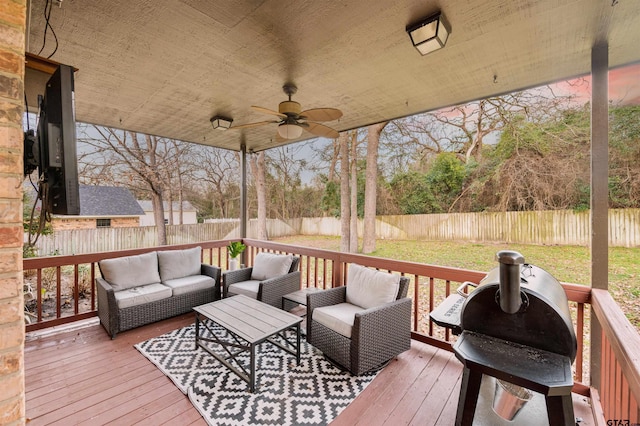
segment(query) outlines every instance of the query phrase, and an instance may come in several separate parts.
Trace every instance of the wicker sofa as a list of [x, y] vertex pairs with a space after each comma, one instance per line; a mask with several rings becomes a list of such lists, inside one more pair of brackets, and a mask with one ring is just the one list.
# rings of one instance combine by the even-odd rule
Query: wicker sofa
[[369, 269], [355, 264], [350, 264], [347, 277], [347, 285], [307, 295], [307, 341], [321, 351], [332, 361], [355, 375], [360, 375], [384, 366], [390, 359], [411, 348], [411, 299], [407, 297], [409, 282], [408, 278]]
[[201, 264], [201, 246], [190, 249], [178, 250], [156, 251], [139, 255], [103, 260], [98, 263], [102, 277], [96, 278], [98, 297], [98, 314], [102, 325], [112, 338], [119, 332], [188, 312], [194, 307], [220, 299], [220, 284], [221, 270], [214, 266]]

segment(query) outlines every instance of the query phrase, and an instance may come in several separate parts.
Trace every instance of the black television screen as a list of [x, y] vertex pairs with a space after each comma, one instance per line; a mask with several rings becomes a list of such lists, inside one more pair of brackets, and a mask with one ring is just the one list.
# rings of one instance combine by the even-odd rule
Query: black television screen
[[40, 185], [43, 185], [42, 196], [43, 207], [51, 214], [72, 215], [80, 215], [79, 193], [76, 148], [76, 138], [73, 67], [65, 65], [60, 65], [47, 82], [44, 97], [40, 99], [40, 111], [37, 134], [39, 153]]

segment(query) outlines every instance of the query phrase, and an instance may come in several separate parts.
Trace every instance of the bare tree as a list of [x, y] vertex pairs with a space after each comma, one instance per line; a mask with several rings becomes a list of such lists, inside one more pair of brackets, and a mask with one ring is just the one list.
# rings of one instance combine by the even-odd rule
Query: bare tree
[[368, 126], [366, 170], [366, 175], [364, 213], [363, 246], [362, 252], [366, 254], [375, 251], [375, 229], [377, 184], [378, 170], [378, 149], [381, 132], [388, 123], [388, 122]]
[[154, 216], [157, 228], [159, 245], [166, 245], [166, 232], [164, 220], [164, 212], [163, 199], [165, 184], [161, 170], [170, 163], [166, 156], [167, 152], [158, 148], [165, 142], [154, 136], [140, 135], [134, 132], [124, 132], [119, 130], [97, 126], [93, 126], [93, 130], [99, 137], [90, 137], [82, 138], [81, 142], [91, 146], [92, 153], [81, 157], [81, 161], [89, 163], [89, 159], [99, 166], [94, 168], [99, 171], [105, 168], [111, 168], [113, 182], [133, 189], [137, 192], [145, 191], [150, 194], [154, 208]]
[[335, 138], [330, 145], [331, 151], [330, 161], [328, 173], [328, 180], [331, 181], [335, 180], [335, 175], [336, 165], [338, 161], [339, 155], [340, 146]]
[[218, 210], [218, 217], [229, 217], [230, 209], [229, 204], [240, 197], [232, 197], [229, 190], [239, 179], [239, 168], [240, 160], [237, 152], [216, 148], [206, 147], [200, 151], [197, 161], [200, 165], [201, 173], [201, 180], [206, 183], [211, 195], [213, 203], [213, 208]]
[[274, 208], [273, 213], [278, 217], [286, 219], [303, 210], [299, 204], [306, 201], [300, 200], [297, 196], [301, 188], [301, 174], [307, 163], [306, 159], [301, 157], [306, 144], [296, 144], [276, 148], [268, 150], [265, 158], [268, 164], [269, 176], [273, 179], [273, 183], [267, 188], [269, 193], [272, 194]]
[[194, 162], [192, 160], [195, 149], [195, 145], [172, 139], [164, 139], [159, 139], [158, 150], [161, 157], [165, 159], [165, 165], [158, 170], [163, 176], [163, 182], [166, 182], [164, 198], [169, 211], [169, 224], [174, 225], [174, 202], [177, 197], [178, 207], [178, 223], [183, 224], [183, 203], [185, 187], [184, 180], [186, 176], [192, 176], [196, 169]]

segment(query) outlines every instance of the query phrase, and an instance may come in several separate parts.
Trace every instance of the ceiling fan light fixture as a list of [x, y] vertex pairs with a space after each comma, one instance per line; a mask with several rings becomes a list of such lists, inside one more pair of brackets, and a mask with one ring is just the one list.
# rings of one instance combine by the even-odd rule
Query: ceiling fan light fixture
[[428, 54], [444, 47], [451, 32], [451, 28], [442, 14], [439, 12], [415, 24], [409, 26], [405, 29], [409, 35], [413, 45], [422, 55]]
[[299, 126], [295, 124], [284, 123], [279, 125], [278, 129], [278, 133], [282, 138], [287, 139], [294, 139], [298, 138], [302, 135], [303, 129]]
[[220, 130], [226, 130], [230, 128], [233, 121], [232, 119], [220, 116], [215, 116], [210, 119], [213, 129]]

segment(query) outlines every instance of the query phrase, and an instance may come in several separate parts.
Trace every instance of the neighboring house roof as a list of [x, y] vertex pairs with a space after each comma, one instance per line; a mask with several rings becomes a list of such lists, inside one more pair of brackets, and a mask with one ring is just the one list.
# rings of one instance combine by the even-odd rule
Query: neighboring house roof
[[[91, 217], [98, 216], [143, 216], [145, 213], [137, 202], [134, 196], [127, 188], [119, 187], [79, 185], [80, 213], [78, 216], [68, 216], [69, 217], [87, 216]], [[36, 191], [31, 184], [25, 183], [22, 187], [28, 198], [27, 202], [30, 206], [37, 196]], [[36, 204], [38, 209], [41, 204], [39, 199]], [[56, 217], [68, 217], [65, 215], [53, 215]]]
[[140, 216], [145, 214], [133, 195], [127, 188], [120, 187], [98, 186], [87, 186], [79, 185], [80, 207], [80, 216]]
[[[146, 212], [152, 212], [153, 208], [152, 201], [148, 200], [137, 200], [138, 203], [142, 209]], [[183, 212], [190, 211], [196, 212], [195, 206], [194, 208], [189, 201], [182, 201], [182, 208]], [[180, 202], [172, 201], [173, 211], [180, 211]], [[169, 204], [167, 201], [163, 201], [163, 204], [165, 212], [169, 212]]]

